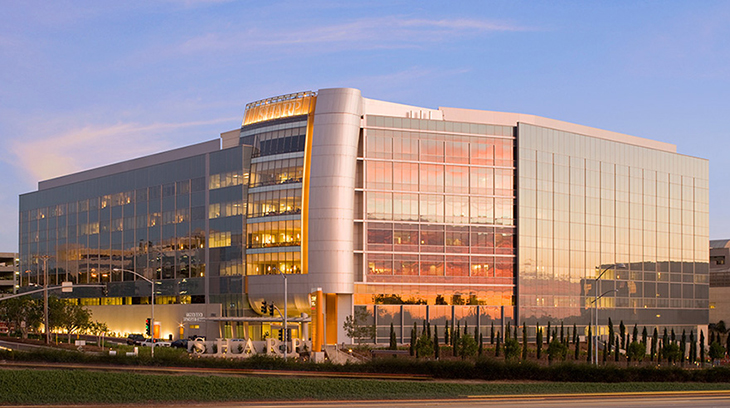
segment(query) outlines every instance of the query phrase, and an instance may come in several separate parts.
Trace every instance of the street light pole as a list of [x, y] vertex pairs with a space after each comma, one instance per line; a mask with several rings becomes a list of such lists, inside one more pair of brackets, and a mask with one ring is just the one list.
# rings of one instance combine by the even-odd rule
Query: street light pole
[[45, 336], [45, 340], [46, 344], [50, 344], [49, 320], [48, 305], [48, 281], [47, 260], [52, 257], [49, 255], [41, 255], [36, 258], [43, 260], [44, 272], [44, 286], [43, 284], [44, 292], [44, 318]]
[[151, 333], [152, 337], [151, 348], [151, 358], [154, 358], [155, 338], [155, 324], [154, 315], [155, 293], [155, 282], [138, 273], [134, 271], [121, 268], [114, 268], [113, 271], [118, 271], [131, 273], [150, 283], [151, 285]]
[[599, 321], [598, 316], [598, 300], [605, 295], [612, 292], [617, 292], [617, 290], [608, 291], [604, 293], [599, 296], [598, 294], [600, 290], [600, 279], [609, 269], [623, 268], [626, 266], [621, 263], [618, 264], [612, 264], [605, 267], [600, 274], [596, 277], [594, 281], [595, 285], [594, 291], [595, 297], [594, 304], [595, 312], [595, 320], [593, 340], [594, 348], [594, 364], [598, 366], [598, 325]]

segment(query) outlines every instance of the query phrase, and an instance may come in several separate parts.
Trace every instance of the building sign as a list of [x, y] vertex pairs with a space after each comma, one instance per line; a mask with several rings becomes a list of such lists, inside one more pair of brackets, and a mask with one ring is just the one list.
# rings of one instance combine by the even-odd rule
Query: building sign
[[201, 312], [186, 312], [186, 314], [184, 318], [184, 322], [198, 322], [203, 320], [203, 313]]
[[255, 123], [288, 117], [308, 114], [314, 109], [316, 97], [315, 92], [300, 92], [300, 93], [284, 95], [267, 99], [247, 104], [243, 124], [244, 126]]

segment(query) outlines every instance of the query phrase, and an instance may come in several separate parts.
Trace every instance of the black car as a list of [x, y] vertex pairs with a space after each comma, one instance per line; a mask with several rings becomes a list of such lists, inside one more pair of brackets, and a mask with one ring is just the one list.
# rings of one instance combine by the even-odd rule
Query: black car
[[128, 345], [141, 345], [141, 344], [145, 339], [145, 337], [141, 334], [131, 334], [127, 337], [126, 341]]
[[187, 349], [188, 344], [188, 340], [186, 339], [180, 339], [176, 340], [171, 343], [171, 347], [176, 348], [182, 348]]

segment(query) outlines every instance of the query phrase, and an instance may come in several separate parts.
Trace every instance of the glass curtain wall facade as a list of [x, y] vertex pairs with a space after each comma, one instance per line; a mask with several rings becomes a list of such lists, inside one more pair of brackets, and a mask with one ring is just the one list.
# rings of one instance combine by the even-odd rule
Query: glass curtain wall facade
[[192, 156], [105, 175], [91, 176], [77, 182], [61, 183], [20, 197], [20, 254], [21, 285], [26, 288], [43, 282], [43, 257], [48, 255], [47, 266], [50, 286], [69, 281], [78, 284], [107, 284], [109, 296], [102, 296], [99, 288], [78, 288], [70, 295], [84, 305], [109, 305], [150, 304], [150, 284], [125, 270], [130, 270], [157, 281], [156, 304], [189, 304], [227, 301], [223, 312], [240, 313], [242, 306], [243, 245], [245, 204], [244, 193], [248, 186], [248, 170], [244, 164], [250, 148], [240, 147]]
[[[435, 324], [456, 320], [473, 327], [501, 317], [501, 306], [507, 306], [507, 317], [512, 316], [514, 285], [514, 163], [513, 159], [514, 139], [512, 127], [399, 118], [368, 115], [363, 133], [362, 177], [364, 213], [363, 227], [355, 230], [363, 234], [365, 270], [360, 283], [356, 283], [355, 304], [368, 307], [377, 318], [379, 337], [387, 337], [390, 323], [407, 326], [426, 317]], [[392, 304], [430, 305], [400, 307]]]
[[600, 326], [605, 326], [609, 317], [616, 323], [654, 325], [665, 327], [695, 327], [708, 319], [708, 168], [706, 160], [527, 124], [518, 124], [518, 176], [519, 272], [518, 287], [520, 316], [528, 325], [548, 321], [587, 326], [594, 311], [595, 298], [604, 295], [598, 301]]
[[302, 230], [301, 224], [303, 179], [304, 173], [304, 155], [307, 127], [307, 114], [293, 117], [244, 126], [241, 131], [240, 144], [253, 146], [250, 182], [248, 192], [247, 249], [246, 263], [248, 275], [274, 274], [278, 271], [289, 274], [302, 274], [301, 255]]

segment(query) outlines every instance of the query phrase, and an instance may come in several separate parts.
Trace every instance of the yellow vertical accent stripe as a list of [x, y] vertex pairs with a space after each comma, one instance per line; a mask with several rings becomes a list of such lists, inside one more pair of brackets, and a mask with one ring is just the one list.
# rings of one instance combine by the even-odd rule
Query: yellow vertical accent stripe
[[301, 222], [301, 269], [303, 274], [308, 274], [308, 223], [310, 178], [313, 129], [314, 115], [316, 104], [316, 96], [311, 98], [307, 123], [305, 146], [304, 177], [303, 182]]

